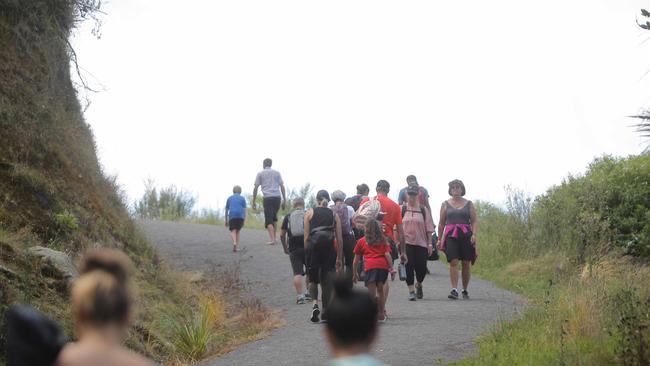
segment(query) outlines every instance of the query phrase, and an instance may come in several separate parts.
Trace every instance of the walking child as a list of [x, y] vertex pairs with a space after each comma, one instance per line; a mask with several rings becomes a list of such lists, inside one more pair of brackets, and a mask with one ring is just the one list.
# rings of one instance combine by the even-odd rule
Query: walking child
[[378, 317], [379, 321], [385, 321], [385, 305], [386, 297], [384, 293], [384, 285], [387, 281], [389, 271], [391, 275], [393, 281], [395, 277], [395, 272], [392, 266], [391, 249], [385, 238], [379, 221], [370, 218], [366, 223], [365, 228], [365, 236], [359, 240], [354, 250], [355, 257], [353, 263], [353, 281], [358, 282], [358, 273], [357, 269], [362, 255], [364, 260], [365, 277], [364, 281], [369, 293], [372, 298], [377, 298], [378, 308]]
[[233, 195], [230, 196], [227, 201], [225, 211], [225, 226], [229, 227], [233, 244], [233, 252], [237, 252], [239, 244], [240, 232], [244, 225], [246, 213], [246, 203], [245, 198], [241, 196], [241, 187], [237, 185], [233, 187]]

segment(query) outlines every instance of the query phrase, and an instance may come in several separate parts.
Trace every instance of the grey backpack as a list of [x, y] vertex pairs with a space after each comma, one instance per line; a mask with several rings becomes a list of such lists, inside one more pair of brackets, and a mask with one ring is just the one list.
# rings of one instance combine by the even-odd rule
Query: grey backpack
[[288, 225], [289, 232], [291, 237], [304, 236], [304, 221], [305, 211], [301, 209], [298, 209], [291, 212], [289, 216]]

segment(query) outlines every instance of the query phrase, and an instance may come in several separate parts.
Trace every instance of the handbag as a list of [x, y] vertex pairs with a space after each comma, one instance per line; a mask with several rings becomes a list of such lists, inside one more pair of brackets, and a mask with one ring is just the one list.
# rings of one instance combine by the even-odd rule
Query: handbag
[[436, 261], [440, 259], [439, 254], [437, 246], [438, 237], [437, 233], [434, 232], [432, 236], [432, 243], [433, 249], [431, 255], [426, 259], [429, 261]]
[[327, 243], [331, 243], [334, 241], [335, 237], [334, 231], [334, 227], [330, 226], [320, 226], [315, 228], [310, 231], [310, 238], [311, 242], [315, 244]]

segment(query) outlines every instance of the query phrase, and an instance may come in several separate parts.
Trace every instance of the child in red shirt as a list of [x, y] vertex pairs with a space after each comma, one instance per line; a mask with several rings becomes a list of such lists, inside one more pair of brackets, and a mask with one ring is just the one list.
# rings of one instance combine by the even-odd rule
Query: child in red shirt
[[365, 236], [360, 239], [354, 249], [353, 274], [353, 280], [356, 284], [358, 280], [358, 268], [361, 255], [364, 259], [365, 281], [365, 285], [368, 289], [369, 295], [373, 298], [377, 298], [378, 304], [378, 321], [385, 321], [385, 316], [384, 309], [385, 305], [384, 284], [387, 280], [389, 272], [392, 274], [392, 279], [394, 279], [394, 271], [392, 267], [391, 249], [385, 239], [380, 223], [374, 219], [368, 219], [365, 226]]

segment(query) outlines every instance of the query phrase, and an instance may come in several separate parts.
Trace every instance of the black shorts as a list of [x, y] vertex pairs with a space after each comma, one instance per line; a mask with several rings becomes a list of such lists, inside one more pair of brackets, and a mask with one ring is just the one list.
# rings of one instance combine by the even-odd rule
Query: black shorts
[[236, 219], [230, 219], [229, 222], [229, 228], [231, 231], [234, 230], [241, 230], [243, 227], [244, 223], [244, 219], [234, 218]]
[[375, 283], [380, 283], [382, 284], [386, 282], [388, 277], [389, 271], [386, 269], [371, 269], [367, 271], [366, 270], [364, 281], [365, 281], [365, 285], [368, 286], [368, 284]]
[[294, 276], [300, 275], [305, 276], [305, 253], [304, 248], [297, 248], [290, 252], [289, 256]]
[[455, 259], [458, 259], [462, 261], [471, 261], [475, 260], [475, 251], [473, 246], [471, 243], [471, 238], [472, 234], [471, 231], [464, 233], [460, 230], [458, 230], [458, 238], [451, 238], [451, 233], [448, 234], [445, 241], [445, 253], [448, 263]]
[[263, 204], [265, 220], [265, 226], [274, 224], [278, 221], [277, 214], [280, 208], [281, 204], [281, 197], [263, 197]]

